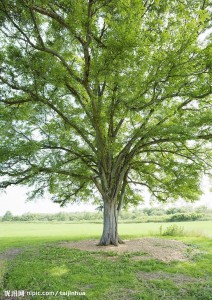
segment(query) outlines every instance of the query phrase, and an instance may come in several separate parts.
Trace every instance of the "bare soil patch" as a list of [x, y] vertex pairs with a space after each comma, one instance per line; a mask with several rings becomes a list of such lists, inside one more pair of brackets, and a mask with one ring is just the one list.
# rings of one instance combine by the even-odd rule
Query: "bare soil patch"
[[[180, 261], [184, 261], [188, 259], [188, 255], [187, 255], [189, 247], [180, 241], [174, 240], [167, 240], [159, 238], [140, 238], [142, 239], [125, 240], [125, 244], [121, 244], [118, 246], [98, 246], [98, 240], [90, 240], [74, 242], [66, 242], [60, 243], [60, 246], [66, 247], [72, 249], [77, 249], [85, 251], [110, 251], [122, 254], [123, 253], [131, 253], [136, 252], [135, 260], [142, 259], [151, 259], [151, 258], [159, 260], [166, 262], [175, 261], [175, 260]], [[138, 253], [142, 253], [139, 255]]]
[[4, 260], [11, 259], [15, 257], [23, 251], [22, 249], [18, 248], [12, 248], [2, 253], [0, 253], [0, 260]]
[[203, 282], [203, 280], [198, 278], [196, 278], [184, 275], [185, 274], [174, 274], [161, 271], [153, 272], [144, 272], [140, 271], [137, 275], [138, 279], [143, 280], [141, 281], [158, 280], [169, 280], [173, 282], [176, 286], [180, 286], [185, 285], [191, 283], [198, 283]]

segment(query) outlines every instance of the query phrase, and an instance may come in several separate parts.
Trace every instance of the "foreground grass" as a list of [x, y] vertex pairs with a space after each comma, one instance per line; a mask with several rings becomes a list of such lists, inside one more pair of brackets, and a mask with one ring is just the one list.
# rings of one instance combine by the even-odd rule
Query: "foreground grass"
[[[13, 259], [0, 260], [0, 293], [6, 290], [19, 290], [45, 292], [63, 292], [70, 291], [85, 292], [85, 296], [76, 296], [71, 298], [92, 300], [111, 299], [135, 300], [142, 299], [146, 300], [169, 299], [192, 299], [207, 300], [212, 299], [212, 270], [211, 266], [212, 258], [212, 241], [205, 237], [175, 237], [190, 245], [191, 250], [197, 248], [202, 251], [193, 258], [185, 262], [178, 262], [165, 263], [152, 259], [137, 261], [134, 256], [145, 256], [144, 253], [119, 254], [82, 251], [58, 247], [58, 240], [71, 240], [88, 239], [99, 236], [101, 229], [97, 224], [87, 224], [83, 227], [79, 224], [72, 228], [65, 224], [17, 224], [13, 227], [9, 224], [4, 224], [5, 228], [9, 225], [6, 232], [1, 229], [0, 247], [2, 251], [6, 248], [18, 246], [22, 248], [22, 252]], [[70, 299], [68, 296], [40, 296], [25, 296], [25, 300], [60, 299]], [[135, 231], [131, 237], [138, 237], [142, 224], [129, 224]], [[120, 226], [123, 235], [130, 235], [126, 228]], [[146, 235], [153, 229], [146, 226]], [[144, 236], [144, 226], [142, 232]], [[44, 225], [39, 227], [36, 225]]]
[[[7, 269], [4, 276], [3, 290], [21, 290], [45, 292], [61, 292], [72, 291], [85, 292], [85, 296], [76, 296], [77, 299], [134, 299], [197, 299], [207, 300], [211, 299], [212, 287], [210, 280], [212, 276], [212, 270], [210, 266], [212, 257], [212, 253], [198, 255], [194, 260], [187, 262], [173, 262], [169, 264], [154, 260], [145, 260], [137, 261], [133, 259], [134, 254], [126, 254], [118, 255], [111, 253], [92, 253], [85, 251], [73, 250], [59, 247], [53, 244], [49, 245], [33, 246], [26, 249], [14, 259], [7, 262]], [[191, 240], [198, 246], [203, 245], [203, 248], [208, 250], [210, 242], [206, 239], [201, 239]], [[56, 299], [56, 296], [40, 296], [26, 297], [23, 299]], [[57, 296], [61, 299], [69, 299], [65, 296]]]

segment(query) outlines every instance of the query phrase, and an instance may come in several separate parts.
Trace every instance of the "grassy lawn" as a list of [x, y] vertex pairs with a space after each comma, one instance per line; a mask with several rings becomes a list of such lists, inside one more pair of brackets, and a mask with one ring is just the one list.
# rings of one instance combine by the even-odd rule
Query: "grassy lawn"
[[[105, 253], [82, 251], [59, 247], [57, 242], [61, 240], [74, 240], [98, 238], [101, 233], [102, 226], [98, 224], [30, 224], [0, 223], [0, 251], [10, 248], [21, 247], [23, 251], [13, 258], [0, 256], [0, 293], [6, 290], [12, 290], [58, 293], [57, 296], [53, 295], [25, 296], [24, 299], [28, 300], [33, 299], [37, 300], [48, 299], [70, 299], [70, 298], [95, 300], [120, 299], [132, 300], [141, 299], [153, 300], [162, 299], [198, 299], [207, 300], [212, 299], [212, 270], [211, 266], [212, 260], [212, 242], [206, 235], [211, 236], [212, 230], [212, 222], [190, 222], [179, 224], [189, 231], [191, 236], [181, 237], [174, 237], [190, 245], [190, 249], [198, 249], [202, 252], [187, 261], [175, 261], [167, 263], [154, 259], [140, 260], [133, 259], [144, 253], [117, 254], [110, 252]], [[159, 233], [160, 224], [152, 223], [145, 224], [120, 224], [120, 233], [125, 237], [152, 236]], [[75, 292], [85, 292], [85, 296], [68, 296], [63, 294], [68, 291]], [[197, 236], [200, 232], [203, 232], [205, 236]]]
[[[64, 239], [73, 240], [95, 238], [99, 238], [101, 234], [102, 230], [102, 224], [87, 223], [83, 224], [63, 223], [26, 223], [2, 222], [0, 225], [0, 238], [2, 242], [5, 237], [7, 241], [10, 237], [13, 244], [16, 241], [21, 242], [21, 240], [29, 241], [46, 240], [58, 240]], [[120, 224], [119, 229], [120, 235], [124, 237], [137, 237], [151, 235], [158, 235], [160, 226], [162, 226], [163, 230], [169, 226], [175, 224], [181, 227], [183, 227], [187, 235], [196, 236], [203, 235], [208, 237], [212, 237], [212, 221], [197, 221], [193, 222], [180, 222], [158, 223], [140, 223]], [[1, 243], [2, 247], [4, 245]]]

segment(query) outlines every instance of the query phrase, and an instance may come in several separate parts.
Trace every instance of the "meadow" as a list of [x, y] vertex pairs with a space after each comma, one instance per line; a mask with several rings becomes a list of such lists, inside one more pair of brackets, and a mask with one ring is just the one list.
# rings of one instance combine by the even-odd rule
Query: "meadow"
[[[212, 221], [197, 221], [196, 222], [158, 223], [119, 224], [119, 229], [121, 236], [126, 239], [154, 236], [164, 239], [175, 239], [183, 241], [189, 248], [187, 261], [178, 261], [166, 262], [154, 259], [148, 259], [136, 260], [138, 256], [146, 255], [143, 253], [125, 253], [119, 254], [112, 252], [105, 253], [84, 251], [59, 247], [58, 242], [64, 241], [99, 239], [102, 229], [102, 224], [34, 223], [0, 223], [0, 293], [3, 300], [7, 299], [4, 294], [5, 291], [29, 291], [50, 293], [45, 295], [25, 295], [24, 299], [28, 300], [57, 299], [86, 299], [93, 300], [110, 299], [143, 300], [172, 299], [192, 299], [207, 300], [212, 299], [212, 270], [211, 266], [212, 258]], [[183, 234], [177, 236], [178, 232], [175, 232], [175, 236], [162, 236], [161, 233], [174, 225], [184, 229]], [[85, 295], [69, 296], [64, 294], [69, 291], [85, 292]]]
[[[0, 224], [0, 249], [11, 245], [16, 246], [23, 245], [26, 243], [34, 243], [45, 241], [72, 240], [99, 238], [102, 231], [102, 224], [88, 223], [84, 224], [62, 223], [23, 223], [5, 222]], [[160, 227], [164, 230], [169, 226], [176, 225], [184, 228], [184, 235], [189, 236], [201, 236], [212, 237], [212, 221], [197, 221], [193, 222], [184, 222], [162, 223], [139, 223], [119, 224], [119, 229], [120, 235], [124, 238], [133, 238], [145, 236], [155, 236], [160, 235]]]

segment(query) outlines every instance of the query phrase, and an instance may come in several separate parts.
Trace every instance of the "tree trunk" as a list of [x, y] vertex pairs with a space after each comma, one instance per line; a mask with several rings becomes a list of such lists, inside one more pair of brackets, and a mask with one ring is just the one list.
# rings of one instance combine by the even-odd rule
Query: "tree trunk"
[[118, 246], [119, 240], [121, 243], [121, 241], [118, 235], [118, 215], [115, 201], [105, 201], [104, 204], [104, 214], [103, 227], [103, 231], [102, 236], [100, 240], [99, 245], [105, 245], [103, 246], [112, 245]]

